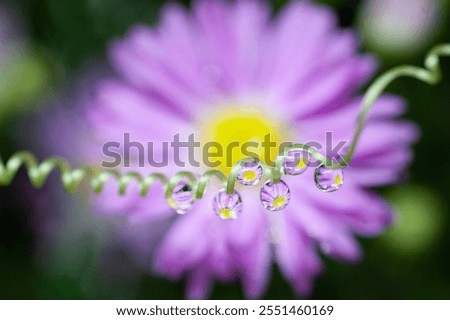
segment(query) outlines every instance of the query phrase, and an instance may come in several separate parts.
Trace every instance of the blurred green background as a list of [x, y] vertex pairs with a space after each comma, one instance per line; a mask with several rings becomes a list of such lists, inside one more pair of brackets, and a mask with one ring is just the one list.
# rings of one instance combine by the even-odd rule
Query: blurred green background
[[[361, 239], [366, 256], [360, 264], [350, 265], [325, 259], [326, 271], [318, 280], [312, 299], [450, 299], [450, 157], [450, 60], [443, 60], [444, 81], [433, 88], [408, 78], [398, 81], [388, 89], [405, 97], [410, 105], [405, 117], [418, 123], [422, 130], [422, 138], [415, 148], [415, 158], [408, 181], [400, 185], [380, 190], [398, 211], [398, 219], [390, 231], [376, 239]], [[43, 101], [48, 94], [69, 85], [71, 80], [90, 62], [104, 58], [108, 42], [115, 37], [123, 35], [129, 26], [137, 22], [156, 24], [160, 6], [166, 1], [158, 0], [14, 0], [8, 4], [21, 19], [13, 19], [22, 35], [13, 55], [15, 61], [0, 68], [0, 153], [5, 157], [29, 145], [25, 143], [28, 132], [23, 120], [42, 111]], [[42, 247], [37, 246], [43, 225], [36, 224], [33, 215], [35, 204], [26, 197], [32, 193], [49, 198], [47, 185], [43, 190], [33, 190], [25, 179], [18, 179], [12, 186], [0, 189], [0, 299], [91, 299], [96, 298], [183, 299], [183, 284], [154, 277], [144, 273], [133, 277], [115, 277], [113, 282], [99, 268], [98, 253], [111, 230], [106, 223], [99, 224], [94, 217], [84, 216], [91, 228], [84, 229], [73, 222], [68, 222], [77, 238], [68, 244], [61, 240], [48, 239], [52, 259], [41, 259]], [[379, 57], [382, 67], [380, 72], [400, 63], [422, 64], [422, 59], [428, 48], [437, 43], [450, 41], [450, 31], [447, 18], [449, 8], [446, 1], [436, 2], [440, 6], [437, 10], [424, 6], [419, 13], [438, 12], [423, 21], [423, 35], [412, 40], [407, 37], [417, 35], [419, 31], [406, 25], [403, 32], [400, 24], [390, 28], [392, 32], [401, 31], [397, 36], [405, 40], [404, 45], [394, 37], [399, 46], [391, 50], [389, 44], [392, 40], [372, 23], [367, 1], [347, 0], [317, 1], [333, 6], [339, 14], [341, 26], [357, 28], [364, 39], [364, 50], [373, 52]], [[294, 299], [289, 285], [274, 267], [272, 280], [265, 299]], [[243, 298], [240, 286], [216, 284], [212, 295], [213, 299], [236, 299]], [[286, 0], [272, 1], [276, 10], [283, 6]], [[126, 253], [116, 249], [113, 253], [127, 261]], [[401, 20], [406, 13], [399, 9], [393, 16]], [[131, 263], [124, 262], [122, 268], [135, 268]], [[71, 201], [66, 195], [58, 194], [65, 201]], [[404, 0], [406, 11], [409, 0]], [[425, 4], [434, 2], [425, 0]]]

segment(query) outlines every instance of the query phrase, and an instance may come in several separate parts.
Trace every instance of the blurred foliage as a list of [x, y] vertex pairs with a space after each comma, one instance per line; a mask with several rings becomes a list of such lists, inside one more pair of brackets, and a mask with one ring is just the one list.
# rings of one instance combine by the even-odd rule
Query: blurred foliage
[[50, 83], [50, 72], [46, 60], [42, 54], [29, 49], [24, 52], [17, 53], [8, 61], [1, 66], [0, 71], [0, 106], [0, 121], [3, 121], [11, 115], [19, 111], [27, 110], [34, 107], [33, 104], [42, 93], [48, 90]]
[[400, 188], [393, 188], [388, 194], [387, 198], [392, 205], [397, 215], [391, 229], [386, 232], [382, 239], [385, 240], [386, 246], [399, 254], [403, 254], [418, 257], [423, 253], [432, 248], [439, 239], [442, 234], [446, 218], [443, 212], [443, 207], [439, 198], [431, 191], [425, 188], [418, 186], [411, 185]]
[[[406, 117], [419, 123], [422, 129], [422, 138], [416, 147], [416, 156], [411, 170], [410, 181], [419, 187], [398, 186], [381, 190], [400, 211], [400, 218], [406, 225], [391, 230], [379, 239], [362, 240], [366, 258], [358, 265], [349, 265], [325, 259], [327, 271], [319, 278], [312, 298], [325, 299], [450, 299], [450, 237], [448, 221], [450, 192], [449, 184], [450, 172], [450, 130], [448, 123], [450, 116], [450, 61], [443, 61], [445, 82], [433, 88], [409, 79], [396, 82], [389, 90], [404, 96], [410, 107]], [[0, 298], [29, 299], [35, 298], [48, 299], [132, 298], [147, 299], [183, 299], [183, 284], [143, 274], [138, 278], [129, 279], [125, 277], [112, 284], [99, 269], [103, 262], [98, 260], [104, 235], [113, 237], [112, 230], [93, 227], [77, 234], [70, 243], [53, 244], [51, 252], [37, 254], [35, 245], [44, 226], [33, 222], [37, 218], [31, 216], [34, 204], [24, 201], [17, 194], [25, 195], [32, 192], [43, 198], [55, 192], [47, 186], [37, 192], [19, 178], [10, 188], [2, 188], [0, 195]], [[155, 24], [162, 0], [16, 0], [12, 4], [22, 12], [28, 25], [32, 47], [46, 55], [36, 55], [20, 64], [17, 72], [29, 74], [32, 89], [25, 87], [11, 96], [26, 96], [39, 86], [42, 67], [41, 58], [53, 70], [59, 70], [53, 81], [61, 87], [89, 61], [105, 55], [108, 41], [123, 34], [133, 23]], [[0, 154], [8, 154], [23, 147], [16, 137], [24, 128], [17, 125], [19, 116], [15, 114], [0, 129], [2, 140]], [[335, 6], [343, 26], [353, 26], [361, 1], [320, 0], [319, 2]], [[294, 299], [289, 285], [274, 267], [272, 279], [266, 299]], [[243, 298], [240, 286], [216, 284], [211, 297], [217, 299]], [[134, 268], [125, 252], [113, 252], [118, 256], [121, 269]], [[450, 31], [444, 28], [434, 42], [450, 41]], [[384, 70], [399, 62], [386, 57], [381, 60]], [[406, 58], [404, 62], [422, 64], [420, 57], [422, 51], [415, 56]], [[0, 92], [17, 90], [13, 79], [7, 91], [0, 82]], [[54, 195], [66, 201], [75, 201], [69, 196], [60, 193]], [[70, 232], [74, 222], [69, 219], [63, 230]], [[414, 237], [427, 237], [430, 242], [420, 244]], [[287, 1], [275, 0], [274, 5], [278, 10]], [[33, 107], [28, 97], [20, 103]], [[434, 158], [437, 152], [443, 152], [438, 159]], [[6, 93], [1, 99], [9, 99]]]

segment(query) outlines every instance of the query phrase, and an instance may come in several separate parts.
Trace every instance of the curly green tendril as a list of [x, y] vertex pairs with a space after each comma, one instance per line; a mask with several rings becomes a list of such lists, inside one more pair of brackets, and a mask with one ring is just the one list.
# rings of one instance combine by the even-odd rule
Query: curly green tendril
[[139, 186], [140, 194], [143, 198], [148, 195], [150, 188], [158, 181], [163, 185], [166, 199], [170, 199], [173, 191], [180, 182], [186, 180], [193, 187], [195, 199], [201, 199], [210, 181], [215, 178], [222, 184], [228, 194], [233, 194], [239, 171], [245, 162], [258, 161], [263, 168], [263, 176], [275, 182], [280, 182], [284, 161], [288, 153], [293, 150], [302, 150], [331, 169], [339, 169], [348, 166], [352, 159], [363, 129], [368, 118], [368, 113], [378, 98], [393, 81], [402, 77], [411, 77], [432, 85], [440, 82], [442, 75], [438, 58], [450, 56], [450, 44], [444, 44], [434, 47], [425, 58], [425, 68], [407, 65], [394, 68], [379, 76], [369, 87], [364, 96], [361, 108], [357, 120], [356, 129], [347, 152], [339, 162], [329, 159], [312, 147], [302, 144], [296, 144], [283, 150], [276, 160], [274, 167], [270, 167], [258, 159], [250, 158], [242, 159], [234, 165], [228, 177], [219, 170], [209, 170], [199, 177], [191, 172], [179, 172], [169, 179], [166, 175], [157, 173], [151, 174], [145, 177], [138, 173], [134, 172], [123, 174], [117, 170], [105, 169], [85, 166], [72, 169], [65, 159], [56, 157], [48, 158], [39, 164], [33, 154], [24, 151], [15, 153], [6, 163], [0, 158], [0, 185], [6, 186], [10, 184], [22, 166], [26, 168], [31, 184], [38, 189], [43, 185], [52, 171], [58, 168], [63, 186], [67, 192], [75, 192], [80, 184], [85, 180], [89, 181], [94, 192], [101, 193], [110, 177], [117, 180], [120, 195], [124, 195], [131, 181], [135, 180]]

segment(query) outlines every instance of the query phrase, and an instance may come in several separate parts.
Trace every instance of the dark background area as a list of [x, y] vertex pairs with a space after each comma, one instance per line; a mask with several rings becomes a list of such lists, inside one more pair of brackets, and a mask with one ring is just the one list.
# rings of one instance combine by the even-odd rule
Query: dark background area
[[[401, 79], [388, 89], [407, 98], [409, 108], [405, 117], [418, 123], [422, 131], [422, 138], [415, 148], [415, 158], [410, 171], [409, 180], [406, 184], [379, 190], [395, 203], [403, 207], [418, 202], [413, 222], [404, 219], [406, 226], [397, 235], [395, 229], [376, 239], [361, 239], [365, 253], [365, 259], [355, 266], [325, 259], [326, 270], [316, 283], [316, 288], [311, 298], [318, 299], [450, 299], [450, 226], [449, 222], [450, 176], [450, 60], [443, 60], [444, 82], [432, 87], [412, 79]], [[183, 284], [144, 274], [133, 280], [133, 290], [121, 289], [127, 287], [124, 280], [115, 287], [117, 291], [112, 292], [110, 286], [104, 286], [101, 273], [91, 271], [95, 253], [85, 253], [85, 262], [73, 273], [61, 273], [36, 260], [37, 225], [33, 223], [34, 202], [23, 199], [32, 192], [41, 197], [47, 197], [48, 187], [37, 191], [31, 188], [23, 174], [11, 187], [0, 187], [0, 299], [77, 299], [100, 298], [183, 299]], [[49, 84], [54, 90], [67, 85], [80, 69], [91, 61], [105, 56], [108, 41], [123, 34], [133, 23], [156, 24], [159, 8], [165, 1], [154, 0], [19, 0], [11, 3], [23, 16], [31, 43], [37, 52], [48, 61], [51, 77]], [[27, 135], [27, 128], [21, 125], [24, 114], [20, 113], [8, 117], [0, 127], [0, 151], [2, 155], [9, 155], [25, 146], [20, 138]], [[294, 299], [290, 286], [274, 267], [270, 286], [264, 299]], [[336, 8], [342, 25], [348, 27], [355, 24], [360, 1], [325, 1]], [[395, 57], [380, 56], [383, 71], [399, 63], [421, 64], [425, 51], [420, 51], [409, 57]], [[240, 286], [216, 284], [211, 299], [243, 299]], [[443, 21], [433, 43], [450, 41], [450, 30]], [[423, 243], [414, 238], [421, 237], [423, 228], [428, 228]], [[273, 1], [276, 9], [284, 5], [285, 1]], [[93, 248], [88, 237], [83, 245]]]

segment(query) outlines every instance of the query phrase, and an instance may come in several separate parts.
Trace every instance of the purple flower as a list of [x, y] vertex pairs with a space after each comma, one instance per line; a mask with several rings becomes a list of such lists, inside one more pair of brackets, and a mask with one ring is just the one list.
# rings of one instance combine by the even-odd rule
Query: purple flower
[[[232, 141], [262, 141], [267, 132], [277, 142], [291, 141], [301, 143], [313, 141], [326, 145], [326, 132], [332, 132], [334, 141], [348, 141], [353, 133], [361, 99], [356, 91], [374, 74], [375, 62], [371, 56], [359, 54], [357, 37], [350, 31], [338, 29], [335, 15], [329, 9], [304, 1], [295, 1], [288, 5], [272, 20], [269, 6], [265, 2], [246, 0], [230, 2], [219, 0], [199, 0], [194, 3], [191, 12], [176, 4], [164, 7], [159, 27], [135, 26], [124, 38], [113, 43], [110, 50], [110, 62], [117, 72], [117, 77], [103, 79], [96, 84], [94, 97], [86, 104], [88, 122], [97, 142], [122, 141], [124, 132], [130, 133], [133, 140], [143, 143], [153, 142], [153, 156], [155, 160], [164, 153], [162, 141], [172, 141], [174, 135], [196, 133], [202, 142], [217, 141], [223, 146]], [[384, 200], [367, 189], [394, 183], [401, 177], [407, 164], [412, 158], [410, 147], [417, 137], [417, 130], [413, 124], [395, 119], [404, 112], [403, 100], [386, 94], [376, 104], [363, 134], [351, 167], [345, 170], [345, 185], [337, 192], [329, 195], [320, 191], [314, 185], [314, 169], [309, 169], [300, 176], [282, 176], [290, 190], [290, 203], [283, 211], [269, 212], [261, 205], [258, 187], [236, 186], [242, 199], [242, 211], [236, 219], [220, 220], [213, 210], [213, 200], [220, 186], [210, 185], [204, 198], [194, 203], [192, 211], [176, 218], [162, 240], [154, 258], [154, 269], [173, 280], [187, 276], [187, 297], [192, 298], [207, 297], [214, 279], [225, 282], [240, 281], [248, 298], [259, 298], [266, 290], [272, 261], [276, 263], [297, 294], [304, 296], [312, 291], [314, 278], [324, 269], [317, 250], [335, 259], [355, 262], [361, 258], [361, 250], [354, 236], [376, 236], [392, 222], [391, 210]], [[157, 184], [146, 199], [139, 198], [137, 188], [129, 189], [126, 197], [118, 197], [116, 184], [110, 184], [105, 192], [97, 198], [96, 205], [101, 212], [127, 215], [136, 223], [145, 219], [157, 220], [175, 216], [164, 199], [162, 188]], [[159, 170], [150, 167], [140, 168], [135, 164], [132, 169], [144, 173], [159, 171], [169, 174], [186, 169], [177, 167], [171, 154], [169, 165]], [[232, 155], [234, 162], [244, 157], [234, 149]], [[233, 203], [236, 212], [241, 210], [241, 203]], [[229, 167], [220, 165], [219, 170], [228, 173]], [[235, 212], [227, 207], [223, 213], [227, 215]], [[200, 173], [207, 168], [193, 168]]]

